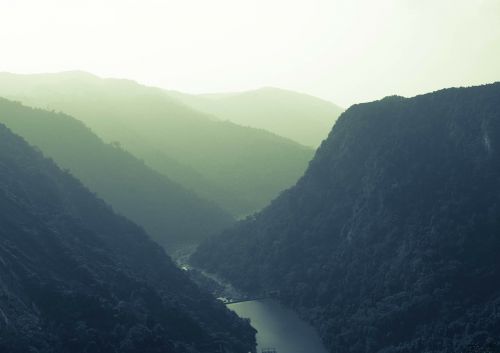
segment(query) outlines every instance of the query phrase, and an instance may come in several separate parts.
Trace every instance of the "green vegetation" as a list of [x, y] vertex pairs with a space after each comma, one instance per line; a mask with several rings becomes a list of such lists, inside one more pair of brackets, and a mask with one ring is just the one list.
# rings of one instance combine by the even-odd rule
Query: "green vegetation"
[[191, 260], [196, 264], [218, 274], [240, 288], [254, 294], [273, 293], [314, 324], [331, 352], [373, 353], [470, 352], [498, 352], [500, 332], [500, 236], [500, 83], [477, 87], [445, 90], [412, 98], [389, 97], [377, 102], [352, 106], [341, 116], [326, 141], [322, 144], [304, 177], [291, 189], [285, 192], [267, 208], [201, 245]]
[[305, 170], [313, 154], [313, 150], [286, 139], [262, 130], [240, 126], [196, 111], [159, 89], [142, 86], [132, 81], [104, 79], [80, 71], [59, 74], [33, 75], [0, 74], [0, 96], [18, 100], [32, 106], [60, 110], [81, 120], [107, 142], [119, 142], [124, 148], [145, 161], [149, 166], [205, 198], [216, 202], [235, 216], [248, 214], [263, 207], [283, 190], [293, 185]]
[[47, 156], [53, 158], [60, 167], [67, 169], [87, 186], [110, 204], [118, 212], [143, 226], [156, 241], [170, 251], [178, 247], [197, 243], [202, 239], [234, 222], [232, 217], [213, 203], [202, 199], [166, 177], [150, 168], [117, 145], [106, 144], [79, 121], [67, 115], [27, 107], [4, 99], [0, 99], [0, 121], [16, 133], [22, 136], [31, 144], [37, 147]]
[[263, 129], [293, 140], [304, 145], [317, 147], [327, 136], [337, 118], [342, 112], [341, 108], [329, 102], [308, 95], [275, 88], [263, 88], [257, 90], [238, 93], [226, 94], [191, 95], [174, 92], [169, 93], [190, 106], [204, 112], [235, 123], [241, 125]]
[[46, 353], [162, 353], [166, 352], [187, 353], [218, 353], [219, 343], [223, 343], [229, 353], [255, 352], [255, 332], [246, 321], [240, 319], [207, 293], [202, 292], [173, 264], [160, 247], [151, 241], [143, 230], [126, 219], [113, 213], [110, 207], [87, 190], [82, 184], [0, 124], [0, 352], [19, 353], [31, 352]]

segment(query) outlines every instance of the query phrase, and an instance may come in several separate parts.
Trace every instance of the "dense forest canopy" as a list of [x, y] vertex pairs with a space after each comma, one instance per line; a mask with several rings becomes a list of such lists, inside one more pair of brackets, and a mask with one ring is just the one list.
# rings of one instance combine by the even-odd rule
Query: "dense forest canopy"
[[0, 125], [0, 351], [12, 353], [38, 352], [43, 353], [125, 352], [136, 353], [175, 352], [217, 352], [216, 342], [223, 342], [230, 352], [243, 353], [254, 350], [254, 330], [206, 293], [201, 292], [171, 261], [160, 247], [150, 240], [143, 230], [123, 217], [116, 215], [109, 206], [89, 192], [82, 184], [9, 131], [5, 126]]
[[258, 294], [273, 293], [314, 324], [331, 352], [387, 353], [487, 351], [500, 337], [500, 235], [500, 83], [476, 87], [449, 89], [408, 99], [396, 96], [365, 104], [354, 105], [343, 114], [317, 152], [306, 173], [295, 187], [285, 192], [263, 211], [202, 244], [192, 258], [193, 263], [218, 274], [247, 292]]
[[500, 353], [500, 0], [71, 0], [0, 1], [0, 353]]

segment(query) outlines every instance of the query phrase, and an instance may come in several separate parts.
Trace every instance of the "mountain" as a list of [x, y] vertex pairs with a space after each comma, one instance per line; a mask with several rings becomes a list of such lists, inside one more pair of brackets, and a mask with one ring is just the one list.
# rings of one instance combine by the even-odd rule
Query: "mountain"
[[158, 88], [146, 87], [128, 80], [104, 79], [83, 72], [68, 72], [59, 74], [26, 75], [0, 74], [0, 96], [21, 101], [27, 105], [63, 111], [82, 121], [107, 142], [120, 142], [127, 151], [144, 160], [146, 164], [201, 196], [217, 203], [235, 216], [248, 214], [265, 206], [283, 190], [293, 185], [303, 173], [313, 154], [313, 150], [286, 139], [262, 130], [240, 126], [197, 111], [187, 106]]
[[209, 295], [199, 290], [171, 261], [160, 247], [150, 240], [143, 230], [126, 219], [117, 215], [104, 202], [97, 198], [78, 181], [28, 145], [25, 141], [0, 124], [0, 351], [12, 353], [36, 352], [43, 353], [102, 353], [217, 352], [219, 343], [223, 343], [230, 352], [244, 353], [255, 350], [254, 330]]
[[342, 113], [343, 109], [330, 102], [308, 95], [276, 88], [268, 87], [255, 90], [237, 93], [225, 94], [190, 95], [177, 92], [168, 93], [200, 111], [210, 114], [237, 124], [266, 130], [295, 141], [303, 145], [316, 148], [327, 136], [337, 118]]
[[117, 145], [106, 144], [81, 122], [67, 115], [31, 108], [0, 98], [0, 122], [38, 148], [46, 155], [54, 159], [59, 166], [68, 170], [113, 207], [116, 211], [143, 226], [154, 239], [170, 251], [178, 247], [198, 243], [201, 239], [230, 225], [233, 221], [232, 217], [213, 203], [202, 199], [166, 177], [152, 169]]
[[488, 352], [485, 346], [497, 344], [500, 333], [500, 174], [500, 83], [477, 87], [448, 89], [411, 98], [389, 97], [375, 102], [352, 106], [343, 114], [317, 152], [306, 173], [294, 187], [284, 193], [262, 212], [245, 220], [202, 245], [192, 259], [193, 263], [219, 275], [241, 289], [258, 295], [272, 293], [307, 319], [315, 326], [331, 352], [373, 353], [454, 352]]

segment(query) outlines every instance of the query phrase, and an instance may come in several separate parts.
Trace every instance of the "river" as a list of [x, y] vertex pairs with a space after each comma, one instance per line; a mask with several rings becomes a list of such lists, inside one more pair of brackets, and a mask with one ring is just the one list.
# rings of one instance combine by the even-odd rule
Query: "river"
[[[262, 349], [269, 348], [275, 348], [277, 353], [328, 353], [324, 347], [316, 331], [307, 323], [299, 318], [297, 314], [281, 305], [278, 301], [270, 299], [245, 301], [226, 305], [240, 317], [250, 319], [252, 325], [257, 331], [257, 352], [261, 353]], [[248, 296], [238, 291], [228, 283], [219, 278], [215, 275], [207, 273], [201, 269], [194, 268], [187, 263], [188, 256], [182, 254], [176, 258], [178, 266], [186, 272], [194, 282], [214, 295], [214, 297], [223, 298], [233, 301], [245, 300]]]
[[253, 327], [258, 331], [257, 336], [257, 352], [260, 353], [263, 348], [275, 348], [278, 353], [327, 353], [316, 331], [308, 324], [302, 320], [292, 311], [284, 307], [274, 300], [257, 300], [232, 304], [228, 304], [227, 307], [235, 312], [242, 318], [249, 318]]

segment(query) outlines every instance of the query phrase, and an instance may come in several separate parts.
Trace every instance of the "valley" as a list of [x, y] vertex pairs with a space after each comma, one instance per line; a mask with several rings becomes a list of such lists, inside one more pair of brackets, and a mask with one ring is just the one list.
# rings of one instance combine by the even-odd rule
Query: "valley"
[[[294, 187], [284, 190], [262, 210], [238, 220], [213, 199], [205, 198], [173, 180], [116, 143], [107, 143], [77, 118], [0, 98], [0, 123], [2, 127], [1, 182], [3, 203], [1, 265], [3, 273], [1, 311], [4, 327], [12, 333], [0, 340], [0, 348], [33, 347], [44, 353], [53, 353], [48, 347], [84, 353], [90, 347], [140, 353], [147, 346], [162, 352], [170, 346], [175, 352], [230, 353], [260, 352], [271, 348], [284, 353], [384, 351], [417, 353], [423, 350], [473, 352], [476, 346], [494, 353], [499, 322], [494, 314], [498, 296], [496, 254], [500, 243], [496, 236], [498, 199], [489, 190], [500, 180], [496, 153], [500, 122], [500, 84], [444, 90], [410, 98], [392, 97], [352, 107], [342, 114]], [[74, 324], [66, 322], [56, 302], [65, 303], [66, 310], [73, 310]], [[94, 305], [95, 319], [91, 317], [79, 302]], [[96, 320], [104, 315], [112, 315], [104, 327]], [[79, 341], [68, 341], [65, 335], [77, 335]], [[20, 344], [20, 334], [31, 338]]]
[[251, 0], [20, 0], [0, 2], [0, 353], [500, 353], [500, 11], [500, 0]]

